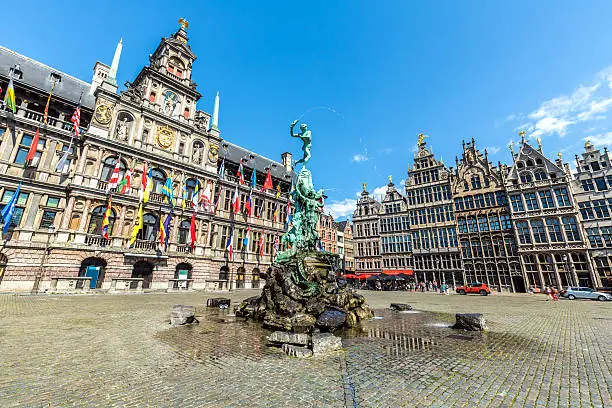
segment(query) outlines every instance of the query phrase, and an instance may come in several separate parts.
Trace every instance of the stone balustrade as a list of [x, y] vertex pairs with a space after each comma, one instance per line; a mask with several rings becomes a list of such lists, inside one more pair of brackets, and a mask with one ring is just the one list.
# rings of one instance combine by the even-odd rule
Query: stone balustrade
[[61, 276], [59, 277], [53, 277], [51, 280], [51, 284], [50, 291], [55, 292], [88, 292], [90, 289], [90, 285], [91, 277], [65, 277]]
[[109, 291], [110, 293], [117, 292], [142, 292], [144, 279], [142, 278], [112, 278], [111, 285]]

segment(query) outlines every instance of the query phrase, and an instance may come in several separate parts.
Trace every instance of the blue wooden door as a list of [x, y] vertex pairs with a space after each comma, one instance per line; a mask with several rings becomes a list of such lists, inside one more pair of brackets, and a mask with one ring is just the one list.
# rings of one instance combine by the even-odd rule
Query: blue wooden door
[[88, 266], [85, 275], [85, 277], [91, 277], [90, 286], [92, 289], [96, 288], [99, 275], [100, 271], [100, 267], [96, 266]]

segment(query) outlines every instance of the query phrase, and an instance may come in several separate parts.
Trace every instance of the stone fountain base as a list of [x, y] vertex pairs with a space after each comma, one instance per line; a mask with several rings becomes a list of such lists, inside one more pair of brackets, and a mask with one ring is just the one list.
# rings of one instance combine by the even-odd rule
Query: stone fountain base
[[311, 333], [315, 331], [328, 332], [344, 327], [354, 327], [359, 321], [371, 319], [372, 313], [364, 298], [353, 290], [338, 286], [333, 266], [337, 260], [337, 255], [329, 253], [312, 251], [294, 254], [290, 257], [274, 264], [272, 271], [266, 278], [262, 294], [245, 300], [235, 308], [235, 315], [263, 322], [263, 326], [270, 329], [302, 333]]

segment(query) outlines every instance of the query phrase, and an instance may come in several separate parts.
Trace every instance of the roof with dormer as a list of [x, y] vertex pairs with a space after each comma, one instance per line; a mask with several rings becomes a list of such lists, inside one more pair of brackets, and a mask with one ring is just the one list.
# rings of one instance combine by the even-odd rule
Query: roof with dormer
[[[563, 168], [558, 164], [547, 158], [540, 149], [536, 149], [527, 142], [523, 141], [520, 149], [516, 156], [507, 176], [507, 182], [515, 182], [520, 180], [520, 173], [524, 171], [529, 171], [537, 169], [541, 169], [547, 173], [548, 175], [553, 174], [557, 177], [561, 177], [565, 175]], [[528, 164], [532, 162], [532, 166]]]
[[81, 97], [81, 104], [83, 108], [93, 109], [95, 102], [93, 95], [89, 95], [91, 84], [81, 80], [55, 68], [51, 67], [4, 47], [0, 46], [0, 75], [8, 81], [10, 68], [19, 65], [19, 70], [22, 74], [20, 78], [14, 78], [14, 85], [28, 88], [32, 88], [36, 91], [43, 93], [47, 93], [50, 91], [52, 84], [51, 74], [55, 74], [60, 76], [60, 81], [56, 85], [53, 92], [53, 99], [62, 99], [66, 102], [76, 105]]

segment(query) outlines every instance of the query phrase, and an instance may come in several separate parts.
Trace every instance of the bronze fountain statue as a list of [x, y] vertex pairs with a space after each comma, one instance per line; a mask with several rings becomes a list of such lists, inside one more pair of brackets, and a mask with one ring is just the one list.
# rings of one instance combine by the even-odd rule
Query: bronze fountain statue
[[317, 230], [318, 221], [323, 207], [323, 190], [316, 190], [313, 185], [312, 174], [306, 167], [311, 157], [312, 134], [305, 123], [300, 125], [301, 133], [295, 134], [292, 130], [299, 121], [295, 120], [290, 124], [290, 136], [302, 139], [303, 145], [303, 157], [294, 164], [302, 164], [291, 199], [295, 208], [295, 213], [289, 229], [282, 238], [282, 242], [287, 244], [288, 249], [277, 254], [271, 273], [266, 278], [262, 294], [245, 300], [236, 309], [236, 315], [262, 321], [264, 326], [271, 329], [310, 333], [315, 330], [330, 331], [338, 328], [355, 326], [359, 321], [371, 318], [372, 313], [363, 296], [338, 284], [336, 268], [340, 256], [318, 249], [319, 236]]

